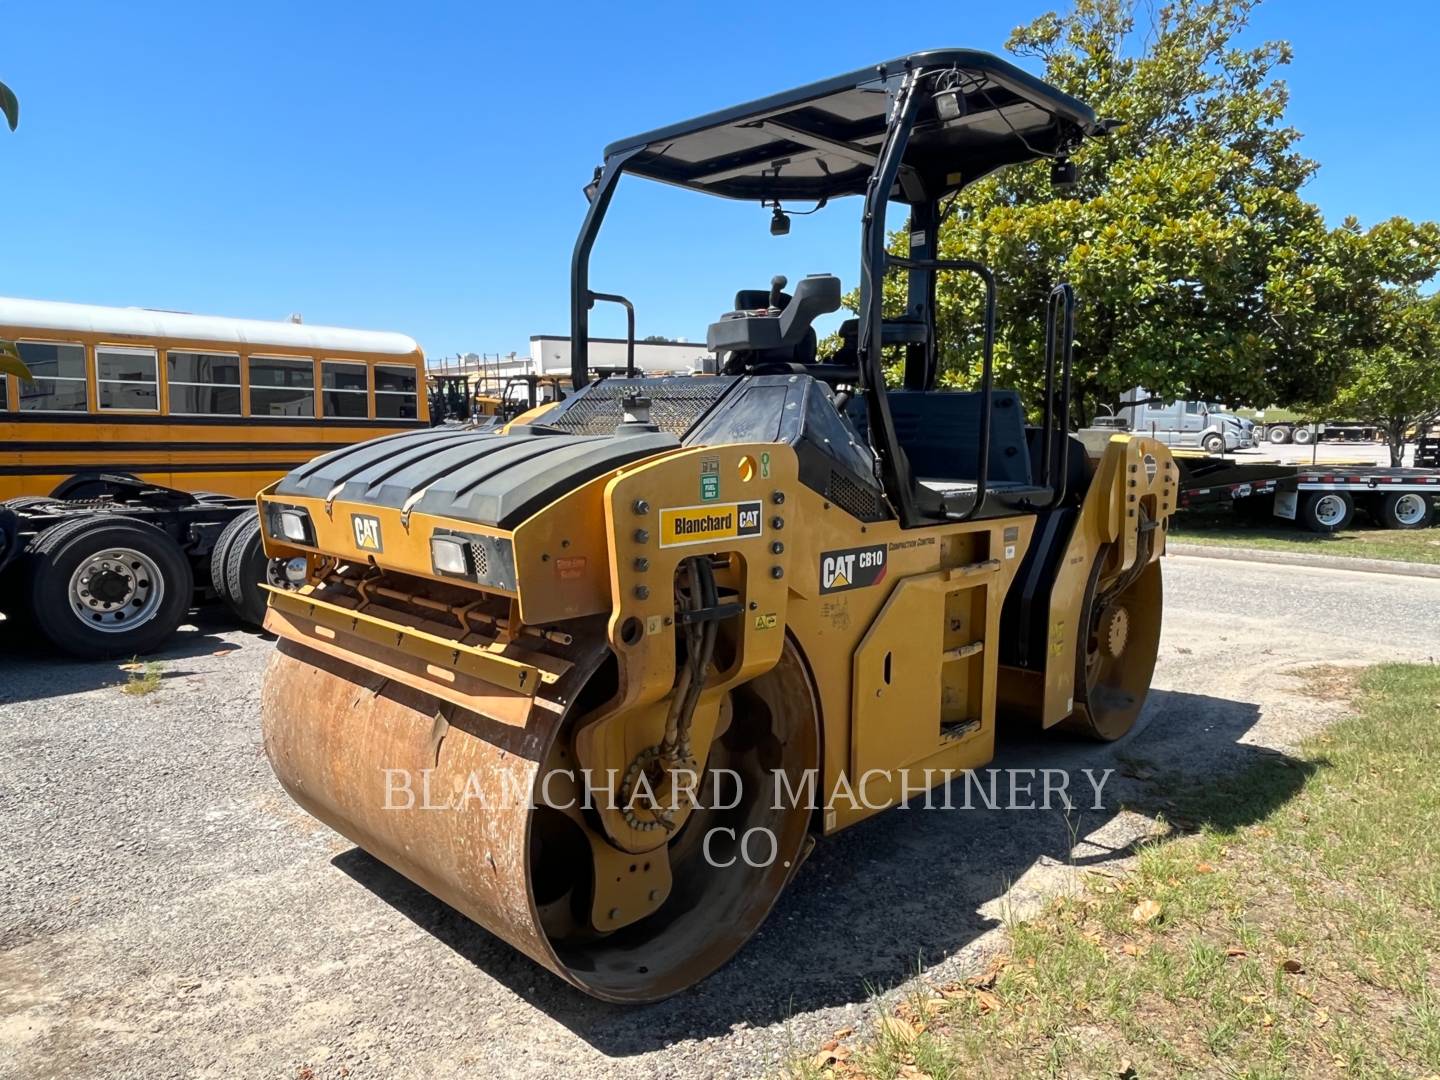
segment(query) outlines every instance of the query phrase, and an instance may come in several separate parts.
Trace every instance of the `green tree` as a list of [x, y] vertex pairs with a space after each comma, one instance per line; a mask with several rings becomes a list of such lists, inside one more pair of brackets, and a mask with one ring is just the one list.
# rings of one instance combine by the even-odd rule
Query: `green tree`
[[[1362, 338], [1373, 334], [1388, 290], [1425, 281], [1440, 267], [1440, 227], [1395, 219], [1366, 231], [1353, 222], [1332, 230], [1299, 192], [1318, 167], [1298, 150], [1299, 132], [1284, 122], [1289, 93], [1277, 73], [1292, 57], [1283, 41], [1244, 46], [1240, 41], [1257, 0], [1172, 0], [1138, 23], [1134, 0], [1077, 0], [1071, 13], [1048, 13], [1011, 34], [1009, 51], [1043, 64], [1045, 78], [1121, 124], [1105, 138], [1090, 140], [1077, 154], [1078, 182], [1063, 194], [1052, 190], [1046, 161], [1008, 170], [960, 192], [941, 235], [941, 256], [979, 258], [995, 268], [1001, 287], [997, 340], [997, 376], [1035, 401], [1042, 367], [1044, 300], [1054, 281], [1069, 280], [1080, 294], [1076, 352], [1077, 412], [1083, 419], [1137, 384], [1159, 395], [1255, 404], [1319, 405], [1332, 399]], [[944, 381], [965, 385], [977, 370], [980, 305], [972, 281], [942, 277], [936, 300]], [[903, 308], [904, 281], [898, 274], [887, 280], [887, 304]]]
[[1337, 415], [1354, 417], [1381, 424], [1386, 434], [1392, 465], [1401, 465], [1407, 432], [1440, 420], [1440, 295], [1424, 297], [1409, 293], [1390, 296], [1380, 321], [1379, 343], [1357, 352], [1348, 380], [1337, 394], [1331, 406]]

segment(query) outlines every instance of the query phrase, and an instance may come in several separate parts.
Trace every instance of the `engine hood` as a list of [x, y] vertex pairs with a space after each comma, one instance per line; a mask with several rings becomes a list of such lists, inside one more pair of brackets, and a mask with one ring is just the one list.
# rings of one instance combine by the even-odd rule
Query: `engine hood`
[[368, 441], [326, 454], [292, 471], [274, 488], [274, 495], [318, 499], [415, 512], [509, 530], [536, 511], [592, 479], [646, 457], [680, 447], [675, 435], [664, 432], [612, 435], [575, 435], [539, 425], [498, 432], [492, 429], [454, 428], [404, 433]]

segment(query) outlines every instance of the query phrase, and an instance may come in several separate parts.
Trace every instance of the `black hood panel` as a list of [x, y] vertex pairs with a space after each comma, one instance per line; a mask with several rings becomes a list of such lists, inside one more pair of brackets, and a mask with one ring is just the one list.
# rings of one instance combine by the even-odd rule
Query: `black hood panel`
[[293, 471], [277, 486], [276, 495], [329, 499], [399, 509], [409, 504], [413, 511], [500, 528], [513, 528], [537, 510], [594, 478], [642, 458], [680, 447], [677, 438], [664, 432], [629, 435], [574, 435], [541, 428], [515, 428], [504, 436], [487, 429], [451, 428], [389, 436], [335, 451]]

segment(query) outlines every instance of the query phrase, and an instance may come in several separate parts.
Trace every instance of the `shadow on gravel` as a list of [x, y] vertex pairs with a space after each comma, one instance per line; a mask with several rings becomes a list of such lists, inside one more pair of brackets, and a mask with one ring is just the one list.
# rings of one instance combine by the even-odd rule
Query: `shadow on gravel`
[[[107, 660], [81, 660], [59, 654], [36, 630], [11, 627], [0, 635], [0, 701], [37, 700], [92, 690], [125, 682], [129, 674], [118, 666], [131, 661], [133, 657], [123, 656]], [[135, 659], [159, 664], [242, 649], [242, 644], [224, 639], [217, 635], [243, 629], [255, 639], [274, 640], [271, 636], [239, 626], [234, 617], [218, 605], [208, 605], [196, 611], [160, 649]], [[162, 679], [187, 674], [183, 669], [161, 670]]]
[[[1141, 727], [1119, 743], [1102, 745], [1051, 732], [1002, 737], [994, 769], [1060, 768], [1072, 772], [1077, 809], [1068, 820], [1062, 810], [963, 810], [963, 780], [952, 784], [953, 810], [924, 811], [924, 795], [820, 843], [759, 932], [732, 962], [691, 990], [652, 1006], [614, 1006], [589, 999], [358, 848], [335, 857], [333, 864], [477, 967], [608, 1055], [622, 1057], [656, 1050], [677, 1042], [782, 1022], [795, 1014], [866, 1001], [874, 988], [894, 985], [969, 945], [999, 921], [979, 912], [1039, 862], [1102, 865], [1132, 853], [1133, 839], [1111, 846], [1087, 840], [1123, 808], [1176, 820], [1182, 802], [1192, 815], [1180, 827], [1200, 827], [1196, 807], [1219, 806], [1213, 825], [1229, 828], [1265, 815], [1299, 790], [1310, 765], [1239, 742], [1259, 717], [1256, 705], [1195, 694], [1152, 691]], [[1093, 810], [1093, 790], [1078, 770], [1116, 770], [1103, 787], [1103, 809]], [[1232, 790], [1255, 775], [1264, 778], [1255, 790]], [[1253, 769], [1262, 757], [1278, 765], [1274, 770]], [[1223, 798], [1194, 800], [1196, 794], [1223, 794]], [[1083, 852], [1071, 857], [1077, 839]]]

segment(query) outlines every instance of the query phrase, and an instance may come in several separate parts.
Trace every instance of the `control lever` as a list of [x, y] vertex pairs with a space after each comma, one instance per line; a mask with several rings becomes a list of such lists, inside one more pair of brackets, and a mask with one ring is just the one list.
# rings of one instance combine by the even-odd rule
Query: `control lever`
[[768, 308], [771, 313], [778, 313], [782, 306], [781, 301], [781, 293], [788, 283], [786, 276], [782, 275], [777, 275], [772, 278], [768, 302]]

